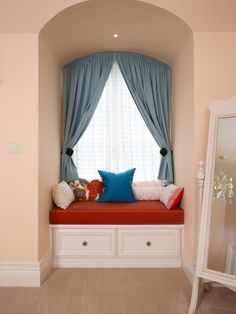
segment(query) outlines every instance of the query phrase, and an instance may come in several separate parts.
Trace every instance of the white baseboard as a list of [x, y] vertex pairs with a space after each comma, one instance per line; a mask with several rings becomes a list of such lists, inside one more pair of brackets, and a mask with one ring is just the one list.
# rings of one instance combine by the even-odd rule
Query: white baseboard
[[9, 287], [39, 287], [40, 285], [40, 272], [39, 265], [37, 264], [1, 264], [0, 267], [0, 286]]
[[138, 259], [120, 259], [95, 259], [94, 260], [90, 259], [53, 259], [53, 267], [62, 268], [170, 268], [177, 267], [177, 268], [181, 267], [181, 259], [168, 259], [150, 260], [146, 259], [142, 260]]
[[40, 284], [42, 284], [46, 279], [52, 268], [52, 249], [49, 249], [47, 253], [44, 256], [39, 263], [40, 275]]
[[185, 273], [191, 284], [193, 284], [193, 281], [195, 269], [195, 263], [194, 265], [183, 251], [182, 260], [182, 267]]
[[42, 259], [39, 263], [25, 264], [18, 264], [12, 263], [4, 264], [0, 264], [0, 286], [3, 287], [39, 287], [44, 280], [47, 276], [51, 268], [52, 264], [52, 253], [50, 249], [48, 252]]

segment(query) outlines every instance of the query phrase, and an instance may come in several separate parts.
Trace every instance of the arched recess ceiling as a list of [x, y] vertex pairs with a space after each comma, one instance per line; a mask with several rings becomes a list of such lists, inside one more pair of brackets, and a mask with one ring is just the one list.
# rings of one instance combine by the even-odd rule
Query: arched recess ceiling
[[[104, 51], [130, 51], [144, 54], [152, 56], [169, 64], [172, 64], [187, 35], [190, 31], [189, 27], [181, 20], [173, 14], [155, 6], [139, 1], [130, 0], [122, 1], [113, 1], [101, 0], [99, 1], [88, 1], [75, 5], [64, 10], [46, 24], [41, 33], [46, 38], [61, 64], [65, 64], [70, 61], [84, 55]], [[119, 34], [118, 38], [112, 37], [115, 33]]]
[[[167, 10], [179, 17], [188, 24], [193, 31], [202, 32], [202, 31], [211, 32], [221, 32], [236, 31], [236, 21], [235, 17], [236, 7], [236, 0], [141, 0], [144, 2], [150, 3]], [[0, 0], [0, 33], [39, 33], [43, 26], [58, 13], [64, 9], [85, 0], [31, 0]], [[119, 2], [126, 2], [126, 0], [119, 0]], [[108, 3], [115, 0], [107, 0]]]

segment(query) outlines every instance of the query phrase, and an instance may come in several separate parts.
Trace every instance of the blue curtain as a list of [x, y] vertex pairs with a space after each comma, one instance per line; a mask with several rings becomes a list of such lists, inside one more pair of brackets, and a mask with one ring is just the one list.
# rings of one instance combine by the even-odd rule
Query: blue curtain
[[88, 56], [77, 60], [65, 66], [63, 75], [64, 83], [64, 141], [61, 164], [61, 180], [70, 181], [78, 178], [77, 170], [71, 157], [73, 153], [73, 148], [80, 138], [86, 129], [94, 113], [99, 100], [112, 67], [114, 61], [117, 62], [132, 96], [146, 124], [157, 143], [161, 149], [160, 154], [162, 155], [158, 178], [174, 182], [173, 173], [171, 148], [169, 138], [169, 124], [171, 71], [169, 66], [155, 59], [138, 54], [122, 52], [107, 52]]
[[172, 154], [169, 137], [170, 96], [171, 70], [169, 66], [155, 59], [148, 57], [132, 53], [118, 53], [116, 59], [130, 92], [149, 130], [159, 146], [160, 148], [161, 160], [158, 178], [172, 182], [174, 181], [172, 159]]
[[105, 53], [84, 57], [70, 63], [63, 68], [63, 83], [64, 125], [64, 141], [61, 159], [61, 180], [68, 181], [74, 180], [78, 178], [77, 169], [72, 158], [73, 152], [73, 148], [80, 138], [86, 129], [94, 113], [108, 77], [115, 57], [115, 53]]

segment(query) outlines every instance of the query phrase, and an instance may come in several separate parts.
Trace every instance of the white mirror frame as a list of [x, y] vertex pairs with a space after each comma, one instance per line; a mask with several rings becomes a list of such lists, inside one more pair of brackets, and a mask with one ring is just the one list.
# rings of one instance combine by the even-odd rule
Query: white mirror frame
[[220, 272], [207, 268], [208, 253], [210, 232], [210, 223], [212, 204], [213, 185], [215, 165], [218, 127], [220, 118], [236, 117], [236, 97], [235, 97], [225, 101], [216, 101], [210, 104], [209, 108], [210, 112], [210, 118], [208, 140], [207, 154], [205, 178], [204, 186], [202, 207], [200, 224], [199, 235], [196, 270], [194, 275], [192, 295], [191, 301], [188, 314], [192, 314], [195, 313], [197, 303], [199, 283], [200, 277], [211, 282], [216, 282], [224, 285], [234, 290], [236, 289], [236, 276], [221, 272]]

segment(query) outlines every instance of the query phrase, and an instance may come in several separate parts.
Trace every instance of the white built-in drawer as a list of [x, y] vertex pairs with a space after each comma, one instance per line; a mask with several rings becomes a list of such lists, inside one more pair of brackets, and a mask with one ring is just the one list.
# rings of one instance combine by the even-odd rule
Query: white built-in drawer
[[82, 230], [74, 229], [56, 229], [54, 236], [54, 253], [55, 257], [70, 258], [86, 258], [94, 256], [99, 257], [111, 257], [115, 255], [115, 230], [111, 229], [80, 229]]
[[163, 229], [159, 230], [146, 228], [148, 229], [122, 229], [118, 230], [118, 256], [130, 258], [131, 257], [140, 258], [157, 257], [166, 258], [170, 257], [179, 256], [181, 247], [180, 238], [180, 229]]

